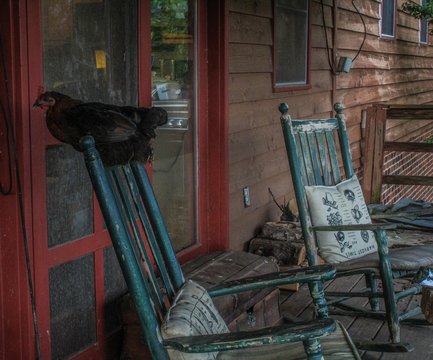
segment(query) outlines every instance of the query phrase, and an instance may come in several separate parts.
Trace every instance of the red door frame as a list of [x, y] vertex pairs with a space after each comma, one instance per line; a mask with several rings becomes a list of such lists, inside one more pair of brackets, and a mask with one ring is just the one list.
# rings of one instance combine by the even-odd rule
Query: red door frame
[[[45, 144], [43, 133], [47, 134], [41, 113], [31, 109], [32, 99], [36, 97], [39, 85], [43, 84], [40, 5], [39, 1], [27, 0], [14, 1], [10, 0], [0, 6], [5, 12], [1, 11], [2, 31], [4, 26], [9, 29], [6, 55], [9, 61], [14, 105], [20, 169], [24, 182], [23, 186], [28, 234], [33, 263], [34, 278], [37, 300], [39, 326], [42, 337], [42, 347], [45, 354], [50, 354], [50, 345], [46, 330], [49, 326], [48, 268], [71, 258], [71, 250], [75, 259], [89, 252], [84, 239], [78, 240], [72, 244], [47, 251], [45, 219], [39, 215], [41, 204], [45, 204], [45, 195], [34, 186], [45, 177], [44, 160], [41, 149]], [[199, 144], [199, 181], [201, 185], [199, 193], [199, 212], [202, 218], [199, 228], [200, 244], [190, 251], [178, 254], [182, 262], [210, 251], [228, 248], [228, 157], [227, 52], [228, 11], [227, 0], [199, 0], [199, 29], [206, 30], [198, 32], [209, 36], [199, 38], [200, 65], [198, 70], [199, 78], [209, 80], [200, 82], [199, 103], [207, 106], [201, 106], [199, 112]], [[10, 216], [0, 218], [1, 239], [0, 244], [1, 265], [0, 270], [0, 304], [3, 309], [0, 320], [0, 354], [5, 354], [6, 358], [23, 359], [34, 358], [33, 332], [20, 233], [16, 196], [1, 198], [0, 210]], [[106, 235], [102, 234], [92, 248], [96, 250], [94, 259], [96, 267], [103, 268], [102, 250], [109, 241]], [[139, 27], [141, 35], [150, 27], [150, 6], [140, 6]], [[150, 84], [150, 71], [142, 55], [139, 64], [140, 84]], [[149, 105], [151, 87], [140, 86], [139, 99], [141, 105]], [[150, 42], [147, 36], [140, 36], [139, 51], [143, 54], [150, 54]], [[103, 269], [95, 279], [95, 286], [100, 290], [95, 293], [103, 294]], [[100, 350], [97, 345], [76, 358], [89, 358]], [[103, 324], [99, 324], [97, 330], [98, 339], [103, 338]], [[98, 216], [95, 220], [95, 229], [99, 228], [102, 221]], [[102, 306], [97, 306], [97, 312], [102, 313]], [[100, 296], [96, 303], [103, 304]]]
[[[22, 232], [19, 214], [18, 195], [15, 176], [13, 176], [13, 185], [11, 195], [0, 195], [0, 359], [28, 359], [34, 357], [33, 329], [31, 323], [31, 312], [29, 298], [28, 282], [25, 265]], [[18, 22], [18, 18], [25, 19], [26, 15], [26, 8], [24, 3], [10, 0], [0, 2], [0, 30], [2, 34], [3, 48], [10, 90], [12, 118], [17, 147], [18, 167], [20, 174], [30, 174], [30, 158], [28, 113], [30, 108], [28, 94], [27, 64], [29, 60], [27, 54], [27, 42], [22, 42], [23, 34], [27, 34], [27, 25], [25, 21]], [[31, 178], [27, 176], [21, 176], [21, 181], [24, 209], [26, 232], [29, 239], [29, 251], [31, 257], [33, 248], [31, 238], [32, 230], [31, 207]], [[0, 113], [0, 144], [2, 152], [0, 159], [0, 167], [1, 179], [3, 186], [8, 183], [4, 176], [8, 171], [8, 151], [5, 147], [5, 125], [3, 117]], [[1, 99], [7, 99], [6, 94], [5, 80], [2, 72], [0, 91]], [[16, 167], [12, 165], [12, 172]]]

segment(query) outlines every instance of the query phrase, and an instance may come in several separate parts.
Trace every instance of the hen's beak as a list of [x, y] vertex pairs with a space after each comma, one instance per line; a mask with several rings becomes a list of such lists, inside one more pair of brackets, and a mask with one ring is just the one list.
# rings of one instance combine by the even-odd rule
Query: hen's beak
[[40, 101], [39, 100], [38, 98], [34, 103], [33, 105], [34, 109], [36, 107], [42, 107], [42, 105]]

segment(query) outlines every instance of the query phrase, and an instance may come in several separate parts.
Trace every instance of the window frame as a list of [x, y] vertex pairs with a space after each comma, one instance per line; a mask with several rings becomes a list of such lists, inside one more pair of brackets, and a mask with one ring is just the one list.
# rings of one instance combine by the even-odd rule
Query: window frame
[[382, 0], [380, 4], [381, 7], [380, 12], [381, 17], [380, 18], [380, 37], [383, 39], [393, 40], [396, 39], [397, 21], [397, 2], [396, 0], [392, 0], [394, 5], [393, 12], [392, 17], [393, 15], [393, 20], [392, 25], [393, 23], [393, 28], [392, 35], [383, 33], [383, 22], [384, 14], [386, 10], [384, 4], [384, 0]]
[[[419, 20], [419, 41], [420, 45], [428, 45], [429, 37], [429, 30], [428, 32], [429, 26], [429, 22], [427, 18], [422, 18], [420, 19]], [[423, 26], [422, 28], [423, 22], [427, 23], [426, 24], [425, 31], [425, 41], [422, 40], [423, 34], [422, 35]], [[420, 4], [423, 5], [424, 5], [428, 2], [425, 0], [420, 0]]]
[[306, 79], [305, 84], [295, 84], [297, 83], [290, 84], [278, 85], [276, 77], [277, 73], [277, 58], [276, 54], [277, 50], [277, 44], [276, 37], [277, 39], [276, 23], [275, 19], [277, 14], [277, 1], [275, 0], [273, 2], [273, 62], [272, 66], [273, 72], [273, 92], [283, 92], [295, 90], [306, 90], [312, 88], [311, 81], [311, 33], [312, 25], [311, 16], [312, 4], [312, 0], [305, 0], [308, 2], [307, 7], [307, 27], [306, 44], [307, 48], [306, 55]]

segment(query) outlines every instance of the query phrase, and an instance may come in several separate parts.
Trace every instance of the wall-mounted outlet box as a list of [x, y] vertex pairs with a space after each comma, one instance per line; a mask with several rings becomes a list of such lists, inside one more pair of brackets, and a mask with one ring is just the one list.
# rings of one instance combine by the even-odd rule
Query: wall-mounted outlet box
[[348, 73], [351, 69], [353, 60], [349, 57], [340, 57], [338, 63], [337, 67], [337, 71], [340, 72]]
[[250, 194], [250, 190], [248, 186], [245, 186], [243, 189], [244, 207], [249, 207], [251, 204]]

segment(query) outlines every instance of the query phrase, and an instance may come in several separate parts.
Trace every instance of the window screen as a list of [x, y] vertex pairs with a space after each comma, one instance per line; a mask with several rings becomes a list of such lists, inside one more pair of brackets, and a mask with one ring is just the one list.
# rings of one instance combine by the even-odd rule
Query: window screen
[[308, 52], [309, 18], [309, 0], [275, 0], [274, 15], [274, 55], [275, 57], [274, 66], [275, 87], [294, 87], [308, 84]]

